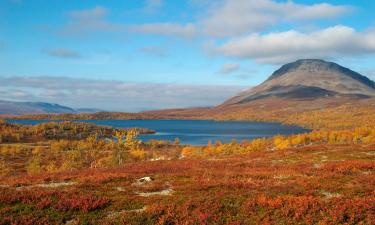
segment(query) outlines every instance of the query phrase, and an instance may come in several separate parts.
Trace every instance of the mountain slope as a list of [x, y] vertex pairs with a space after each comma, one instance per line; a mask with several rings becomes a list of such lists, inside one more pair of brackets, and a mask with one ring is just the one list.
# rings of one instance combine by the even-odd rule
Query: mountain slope
[[375, 97], [375, 83], [366, 77], [358, 73], [334, 63], [316, 59], [305, 59], [284, 65], [273, 73], [265, 82], [249, 90], [243, 92], [225, 102], [224, 105], [245, 103], [254, 100], [273, 96], [287, 98], [295, 98], [299, 99], [328, 97], [335, 96], [368, 97]]
[[76, 110], [73, 109], [68, 107], [56, 104], [53, 104], [41, 102], [18, 102], [4, 101], [0, 100], [0, 114], [16, 115], [33, 114], [54, 113], [76, 113]]

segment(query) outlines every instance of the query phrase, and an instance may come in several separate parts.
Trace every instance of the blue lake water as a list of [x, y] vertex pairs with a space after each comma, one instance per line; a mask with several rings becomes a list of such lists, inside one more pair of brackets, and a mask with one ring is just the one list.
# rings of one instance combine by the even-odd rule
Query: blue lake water
[[[236, 139], [237, 141], [248, 140], [261, 137], [268, 137], [280, 134], [285, 135], [303, 133], [308, 132], [309, 130], [294, 126], [282, 125], [277, 123], [242, 121], [222, 121], [200, 120], [81, 120], [78, 122], [84, 122], [93, 123], [99, 125], [105, 125], [120, 128], [139, 127], [148, 128], [156, 131], [156, 134], [140, 135], [139, 139], [146, 141], [151, 139], [162, 140], [168, 140], [173, 141], [179, 137], [181, 144], [204, 145], [211, 141], [229, 142], [233, 139]], [[7, 122], [18, 124], [25, 124], [32, 125], [44, 122], [49, 122], [46, 120], [10, 120]]]

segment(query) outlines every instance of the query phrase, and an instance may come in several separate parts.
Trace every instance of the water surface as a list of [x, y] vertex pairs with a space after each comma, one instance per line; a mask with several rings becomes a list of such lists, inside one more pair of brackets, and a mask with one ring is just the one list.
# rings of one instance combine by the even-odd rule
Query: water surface
[[[152, 139], [161, 140], [168, 140], [173, 141], [179, 137], [181, 144], [203, 145], [207, 144], [209, 140], [213, 142], [220, 141], [225, 143], [235, 139], [238, 141], [249, 140], [256, 138], [273, 136], [279, 134], [286, 135], [302, 133], [308, 132], [309, 130], [298, 127], [266, 122], [240, 121], [223, 121], [201, 120], [79, 120], [79, 122], [84, 122], [93, 123], [99, 125], [105, 125], [120, 128], [139, 127], [148, 128], [157, 132], [155, 134], [141, 135], [139, 138], [144, 141]], [[44, 122], [50, 122], [47, 120], [9, 120], [10, 123], [23, 124], [27, 124], [32, 125]]]

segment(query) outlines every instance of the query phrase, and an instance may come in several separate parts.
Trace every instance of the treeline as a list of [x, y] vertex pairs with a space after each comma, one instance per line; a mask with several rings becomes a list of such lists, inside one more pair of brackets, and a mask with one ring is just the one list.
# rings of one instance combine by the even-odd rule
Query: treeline
[[152, 160], [175, 159], [179, 157], [181, 150], [178, 139], [173, 143], [162, 141], [152, 141], [144, 143], [136, 139], [139, 132], [135, 129], [116, 131], [115, 135], [113, 139], [102, 139], [94, 135], [82, 140], [55, 140], [43, 143], [39, 146], [37, 142], [35, 145], [0, 145], [0, 168], [2, 171], [2, 177], [13, 173], [13, 169], [12, 161], [22, 162], [25, 171], [30, 174], [46, 172], [57, 172], [77, 170], [85, 168], [107, 168], [120, 166], [128, 162], [143, 160]]
[[298, 113], [294, 113], [282, 121], [285, 123], [290, 124], [297, 124], [301, 126], [308, 127], [314, 129], [345, 129], [357, 127], [361, 127], [366, 126], [375, 127], [375, 105], [349, 105], [351, 104], [337, 107]]
[[[88, 123], [68, 122], [52, 122], [42, 123], [35, 125], [22, 125], [10, 124], [0, 120], [0, 143], [9, 143], [30, 142], [43, 141], [65, 139], [69, 139], [73, 140], [84, 139], [90, 136], [94, 135], [100, 138], [112, 138], [116, 133], [125, 129], [116, 129], [109, 126], [100, 126], [93, 124]], [[141, 134], [154, 133], [154, 131], [144, 128], [132, 128], [137, 130], [137, 132]]]
[[313, 109], [315, 110], [308, 109], [301, 111], [297, 109], [301, 106], [293, 105], [287, 107], [281, 106], [277, 108], [262, 108], [262, 105], [240, 109], [234, 109], [231, 111], [220, 112], [213, 116], [214, 119], [221, 120], [246, 120], [270, 122], [279, 122], [284, 124], [295, 125], [312, 129], [352, 129], [356, 127], [371, 126], [375, 126], [375, 105], [371, 104], [367, 105], [363, 104], [348, 104], [334, 107], [330, 106], [323, 109]]
[[89, 113], [75, 114], [52, 114], [30, 115], [11, 117], [11, 119], [20, 119], [73, 120], [107, 120], [116, 119], [123, 120], [146, 119], [202, 119], [225, 120], [245, 120], [275, 122], [296, 125], [312, 129], [352, 129], [356, 127], [371, 126], [375, 126], [375, 103], [373, 99], [362, 100], [344, 99], [331, 99], [305, 100], [301, 101], [269, 98], [271, 99], [267, 99], [254, 101], [246, 105], [240, 105], [222, 106], [211, 108], [171, 110], [166, 110], [150, 112], [134, 113], [110, 112]]
[[183, 157], [193, 157], [197, 158], [237, 154], [241, 154], [253, 151], [268, 150], [281, 150], [289, 148], [299, 147], [311, 145], [336, 144], [365, 144], [375, 143], [375, 127], [364, 127], [345, 130], [334, 130], [332, 131], [328, 130], [314, 131], [309, 133], [286, 136], [278, 135], [271, 138], [260, 138], [249, 141], [244, 141], [238, 144], [235, 139], [230, 143], [223, 143], [219, 142], [213, 143], [208, 143], [208, 145], [203, 147], [193, 146], [187, 146], [183, 148], [181, 153]]

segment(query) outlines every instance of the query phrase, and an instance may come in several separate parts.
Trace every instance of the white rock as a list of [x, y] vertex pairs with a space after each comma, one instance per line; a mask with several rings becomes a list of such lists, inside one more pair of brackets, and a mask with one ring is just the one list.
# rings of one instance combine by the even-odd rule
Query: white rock
[[168, 188], [168, 189], [160, 190], [162, 191], [150, 192], [136, 192], [136, 194], [140, 195], [138, 196], [147, 197], [156, 195], [160, 195], [167, 196], [172, 195], [174, 191], [172, 190], [174, 189]]
[[150, 177], [145, 177], [141, 178], [137, 181], [143, 183], [147, 183], [152, 182], [152, 178]]

